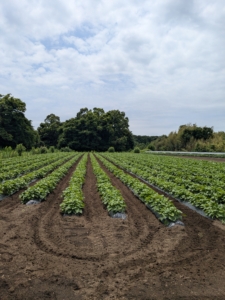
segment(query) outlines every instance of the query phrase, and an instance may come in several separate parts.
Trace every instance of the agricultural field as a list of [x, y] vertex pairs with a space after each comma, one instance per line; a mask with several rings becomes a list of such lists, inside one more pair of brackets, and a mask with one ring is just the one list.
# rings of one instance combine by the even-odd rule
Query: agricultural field
[[124, 153], [83, 153], [71, 152], [34, 155], [26, 159], [18, 158], [2, 159], [0, 168], [0, 299], [155, 299], [225, 299], [224, 277], [225, 273], [225, 187], [225, 161], [218, 162], [206, 160], [146, 154]]

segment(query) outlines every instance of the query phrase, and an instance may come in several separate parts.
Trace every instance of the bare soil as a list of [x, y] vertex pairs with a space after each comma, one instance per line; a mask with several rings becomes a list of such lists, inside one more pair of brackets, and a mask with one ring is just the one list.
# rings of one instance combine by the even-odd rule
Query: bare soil
[[127, 220], [114, 219], [109, 216], [102, 203], [96, 188], [96, 180], [89, 160], [84, 188], [85, 200], [85, 207], [83, 216], [62, 216], [58, 205], [62, 202], [61, 193], [68, 185], [69, 180], [76, 166], [72, 167], [65, 178], [61, 180], [54, 192], [48, 196], [47, 200], [38, 205], [26, 206], [21, 204], [19, 198], [20, 192], [0, 202], [0, 300], [23, 299], [29, 300], [38, 299], [142, 299], [191, 299], [225, 299], [225, 287], [224, 283], [225, 271], [225, 236], [224, 225], [202, 217], [178, 202], [174, 202], [177, 207], [183, 211], [185, 215], [183, 219], [186, 227], [178, 226], [168, 228], [161, 224], [149, 210], [120, 181], [107, 171], [113, 183], [121, 192], [127, 204]]

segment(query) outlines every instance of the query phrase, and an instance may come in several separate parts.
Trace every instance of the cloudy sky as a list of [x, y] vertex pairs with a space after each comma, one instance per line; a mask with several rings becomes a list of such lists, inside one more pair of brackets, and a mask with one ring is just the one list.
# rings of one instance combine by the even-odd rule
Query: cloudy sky
[[177, 130], [180, 124], [195, 123], [200, 126], [214, 126], [215, 131], [225, 131], [225, 0], [164, 0], [150, 1], [126, 0], [122, 1], [92, 0], [9, 0], [0, 2], [0, 95], [9, 93], [27, 103], [26, 115], [35, 128], [51, 113], [58, 115], [62, 121], [74, 117], [79, 110], [84, 107], [92, 108], [99, 107], [105, 110], [118, 109], [125, 112], [130, 121], [130, 129], [134, 134], [145, 135], [161, 135]]

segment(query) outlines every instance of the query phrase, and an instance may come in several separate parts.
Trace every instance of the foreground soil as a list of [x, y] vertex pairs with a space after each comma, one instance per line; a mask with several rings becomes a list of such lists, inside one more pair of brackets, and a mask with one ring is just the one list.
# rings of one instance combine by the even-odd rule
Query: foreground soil
[[20, 204], [19, 193], [0, 201], [0, 299], [66, 299], [191, 299], [225, 299], [225, 287], [224, 283], [225, 273], [225, 230], [222, 224], [202, 217], [196, 213], [176, 202], [176, 206], [183, 211], [185, 215], [183, 219], [185, 226], [176, 226], [169, 228], [163, 226], [147, 208], [116, 178], [108, 172], [114, 185], [120, 189], [127, 205], [127, 218], [123, 220], [109, 217], [103, 206], [96, 188], [96, 181], [89, 160], [84, 188], [85, 200], [85, 208], [83, 216], [61, 216], [59, 206], [62, 201], [61, 195], [63, 190], [68, 186], [69, 179], [76, 167], [71, 168], [68, 174], [60, 183], [53, 193], [40, 205], [27, 206]]

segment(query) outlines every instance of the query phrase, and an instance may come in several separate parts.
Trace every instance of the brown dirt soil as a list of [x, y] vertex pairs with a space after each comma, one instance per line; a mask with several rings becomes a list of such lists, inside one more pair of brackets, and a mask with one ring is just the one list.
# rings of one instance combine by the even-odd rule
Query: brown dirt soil
[[61, 180], [54, 192], [48, 196], [46, 201], [38, 205], [28, 206], [22, 205], [18, 197], [20, 192], [0, 202], [0, 300], [17, 299], [61, 299], [174, 299], [225, 299], [225, 287], [224, 283], [225, 269], [225, 232], [222, 227], [203, 217], [178, 203], [175, 205], [185, 213], [184, 222], [186, 227], [178, 226], [170, 228], [164, 227], [155, 217], [120, 181], [107, 171], [114, 185], [120, 189], [127, 205], [127, 220], [110, 218], [103, 206], [96, 188], [96, 182], [89, 159], [87, 170], [86, 180], [84, 185], [85, 205], [84, 216], [61, 216], [59, 206], [62, 200], [61, 194], [68, 184], [70, 178], [76, 166], [72, 167], [65, 178]]

